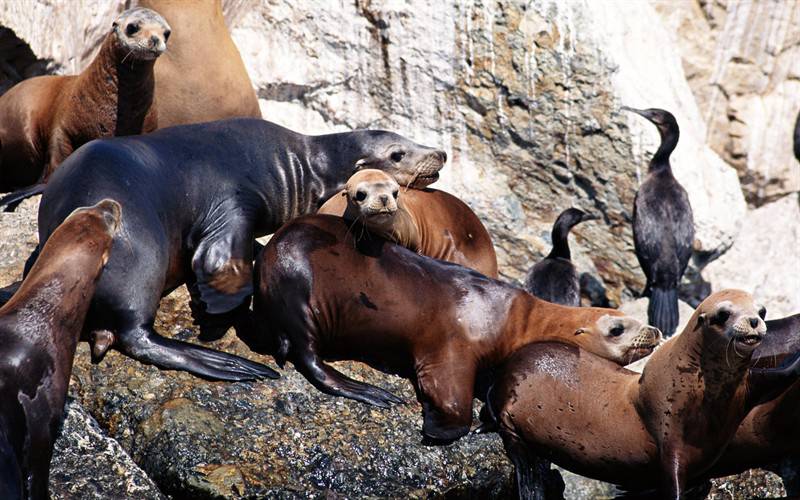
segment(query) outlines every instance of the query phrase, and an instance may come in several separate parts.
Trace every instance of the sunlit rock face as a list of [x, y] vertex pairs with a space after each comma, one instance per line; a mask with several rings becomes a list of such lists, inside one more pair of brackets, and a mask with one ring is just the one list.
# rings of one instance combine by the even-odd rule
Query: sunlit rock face
[[[257, 91], [265, 118], [305, 133], [316, 134], [366, 127], [391, 129], [448, 152], [448, 164], [437, 187], [456, 193], [474, 209], [493, 234], [503, 279], [518, 280], [550, 250], [550, 226], [560, 211], [572, 205], [598, 213], [602, 219], [577, 225], [571, 243], [577, 268], [597, 279], [596, 298], [642, 311], [644, 278], [634, 254], [631, 227], [633, 198], [659, 140], [655, 127], [641, 117], [620, 111], [620, 106], [665, 108], [677, 116], [682, 137], [672, 157], [673, 172], [689, 193], [698, 229], [685, 298], [697, 298], [699, 291], [735, 286], [755, 291], [773, 317], [800, 311], [798, 198], [800, 167], [792, 157], [791, 134], [800, 102], [798, 7], [794, 2], [650, 1], [430, 1], [224, 0], [225, 16]], [[496, 437], [487, 437], [435, 451], [418, 445], [419, 409], [415, 404], [388, 414], [318, 394], [289, 367], [284, 381], [255, 386], [215, 384], [147, 367], [112, 353], [102, 365], [91, 366], [84, 347], [77, 358], [72, 391], [97, 420], [167, 492], [190, 492], [199, 498], [295, 491], [334, 492], [349, 495], [399, 491], [409, 495], [508, 495], [510, 469]], [[0, 1], [0, 25], [13, 32], [0, 31], [0, 87], [43, 72], [76, 73], [90, 61], [114, 17], [132, 2]], [[15, 214], [0, 214], [0, 276], [4, 285], [17, 277], [36, 240], [36, 200], [30, 200]], [[157, 327], [166, 334], [193, 337], [184, 290], [180, 290], [167, 299]], [[355, 362], [342, 368], [414, 399], [407, 381], [379, 376]], [[719, 491], [780, 492], [773, 479], [722, 481]], [[580, 484], [571, 479], [569, 492], [609, 491], [607, 485]], [[218, 347], [249, 354], [228, 336]], [[759, 482], [766, 490], [739, 486]]]
[[800, 189], [800, 167], [792, 153], [791, 134], [786, 133], [794, 124], [800, 109], [800, 7], [797, 2], [723, 2], [711, 0], [684, 2], [680, 9], [670, 0], [659, 0], [652, 3], [673, 34], [673, 40], [680, 53], [687, 79], [701, 110], [703, 121], [708, 127], [707, 142], [724, 160], [737, 169], [748, 203], [760, 205]]

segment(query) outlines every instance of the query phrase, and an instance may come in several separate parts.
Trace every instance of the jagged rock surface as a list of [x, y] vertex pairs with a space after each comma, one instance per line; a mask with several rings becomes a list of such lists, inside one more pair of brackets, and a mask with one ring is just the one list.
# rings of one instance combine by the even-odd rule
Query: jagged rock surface
[[68, 401], [66, 408], [66, 416], [61, 434], [56, 442], [50, 472], [50, 495], [53, 500], [114, 500], [126, 498], [135, 498], [139, 500], [161, 500], [165, 499], [151, 479], [137, 466], [131, 458], [114, 439], [109, 438], [99, 427], [96, 421], [75, 401]]

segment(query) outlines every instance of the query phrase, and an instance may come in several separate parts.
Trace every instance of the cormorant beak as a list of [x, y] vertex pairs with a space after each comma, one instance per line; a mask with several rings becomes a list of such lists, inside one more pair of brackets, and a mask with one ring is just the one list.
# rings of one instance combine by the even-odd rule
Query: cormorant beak
[[622, 106], [620, 110], [629, 111], [638, 114], [650, 120], [650, 115], [646, 110], [642, 110], [626, 106]]
[[593, 213], [584, 213], [584, 214], [581, 219], [582, 222], [593, 220], [598, 220], [601, 218], [599, 214]]

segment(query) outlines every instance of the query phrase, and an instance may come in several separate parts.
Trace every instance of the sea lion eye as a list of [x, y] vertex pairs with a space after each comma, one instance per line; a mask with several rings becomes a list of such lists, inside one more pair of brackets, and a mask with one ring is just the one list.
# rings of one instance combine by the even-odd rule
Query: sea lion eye
[[723, 309], [718, 312], [714, 318], [713, 323], [718, 324], [723, 324], [728, 320], [731, 315], [730, 311], [726, 309]]
[[126, 26], [126, 31], [125, 31], [127, 36], [131, 36], [138, 32], [140, 28], [138, 24], [131, 23]]
[[624, 333], [625, 329], [626, 328], [622, 325], [618, 325], [613, 328], [609, 332], [611, 336], [615, 337], [619, 337], [620, 336]]
[[360, 190], [358, 190], [356, 194], [356, 200], [360, 202], [360, 201], [364, 201], [366, 199], [367, 195], [366, 191]]
[[171, 32], [170, 30], [166, 30], [164, 34], [164, 41], [167, 42], [171, 34]]
[[396, 199], [398, 198], [399, 191], [398, 190], [394, 190], [392, 193], [393, 198]]
[[765, 319], [766, 313], [767, 312], [765, 307], [763, 306], [759, 309], [758, 313], [759, 317], [763, 320]]
[[391, 160], [395, 162], [399, 162], [403, 159], [405, 155], [405, 151], [394, 151], [390, 156]]

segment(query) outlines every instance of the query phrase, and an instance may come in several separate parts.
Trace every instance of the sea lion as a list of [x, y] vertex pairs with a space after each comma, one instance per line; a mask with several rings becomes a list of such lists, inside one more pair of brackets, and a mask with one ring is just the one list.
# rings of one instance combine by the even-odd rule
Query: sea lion
[[[139, 134], [155, 130], [158, 122], [154, 101], [154, 85], [153, 66], [157, 58], [166, 50], [171, 28], [158, 13], [148, 9], [136, 8], [125, 11], [113, 22], [111, 31], [104, 40], [96, 57], [82, 73], [72, 76], [41, 76], [21, 81], [0, 98], [0, 192], [46, 182], [63, 160], [80, 146], [96, 138]], [[42, 190], [40, 185], [32, 193], [24, 192], [22, 198], [4, 199], [4, 203], [17, 202]]]
[[473, 269], [492, 278], [497, 278], [497, 259], [490, 235], [479, 219], [465, 203], [449, 193], [432, 189], [401, 189], [400, 185], [386, 173], [372, 169], [367, 169], [355, 173], [348, 181], [344, 191], [328, 200], [317, 213], [341, 216], [348, 220], [359, 221], [372, 233], [404, 246], [423, 255], [459, 264]]
[[622, 107], [648, 119], [657, 126], [661, 139], [661, 144], [649, 163], [648, 172], [637, 193], [634, 202], [633, 227], [635, 252], [647, 279], [645, 295], [649, 295], [648, 322], [661, 330], [667, 338], [674, 333], [679, 321], [678, 302], [678, 287], [691, 256], [694, 237], [694, 226], [692, 210], [686, 191], [674, 177], [669, 160], [670, 155], [677, 145], [679, 137], [679, 127], [673, 115], [666, 110], [654, 108], [644, 110]]
[[418, 145], [399, 135], [384, 131], [366, 130], [318, 136], [305, 136], [259, 119], [233, 119], [162, 129], [146, 135], [94, 141], [74, 152], [54, 174], [42, 197], [38, 218], [40, 242], [44, 244], [57, 226], [75, 207], [90, 204], [105, 196], [116, 199], [125, 209], [110, 261], [98, 285], [87, 327], [92, 334], [94, 356], [97, 361], [112, 344], [127, 356], [160, 368], [184, 370], [210, 379], [239, 380], [278, 376], [273, 370], [245, 359], [159, 336], [153, 325], [160, 298], [185, 282], [190, 291], [194, 316], [208, 339], [220, 336], [237, 320], [246, 315], [252, 290], [253, 244], [255, 237], [271, 233], [294, 217], [317, 210], [328, 197], [339, 191], [355, 169], [372, 167], [388, 171], [401, 182], [424, 185], [436, 180], [447, 156], [444, 152]]
[[[757, 406], [749, 412], [721, 457], [709, 473], [707, 477], [722, 477], [743, 472], [753, 468], [765, 468], [777, 473], [783, 478], [788, 496], [800, 496], [800, 428], [797, 424], [800, 420], [800, 382], [795, 382], [776, 398]], [[789, 317], [766, 321], [768, 334], [753, 355], [758, 368], [775, 368], [800, 351], [800, 313]]]
[[524, 288], [530, 293], [544, 300], [558, 304], [576, 307], [580, 306], [580, 284], [576, 268], [572, 263], [568, 239], [569, 233], [573, 227], [581, 222], [598, 219], [598, 216], [584, 212], [575, 208], [569, 208], [561, 213], [556, 220], [552, 229], [552, 250], [542, 261], [535, 264], [526, 277]]
[[223, 16], [221, 0], [140, 0], [139, 5], [160, 12], [174, 29], [169, 51], [155, 63], [156, 105], [160, 128], [229, 118], [242, 117], [262, 118], [256, 94], [240, 55], [230, 35]]
[[49, 466], [54, 444], [61, 424], [74, 355], [82, 327], [97, 280], [109, 255], [113, 237], [117, 230], [120, 217], [120, 207], [115, 201], [103, 200], [95, 206], [74, 210], [53, 233], [18, 292], [0, 310], [0, 439], [0, 488], [3, 498], [47, 499]]
[[255, 338], [244, 339], [255, 349], [273, 349], [279, 365], [288, 359], [318, 390], [385, 408], [399, 401], [396, 396], [380, 388], [348, 378], [323, 362], [327, 359], [356, 359], [381, 370], [411, 379], [423, 408], [423, 435], [430, 443], [446, 443], [469, 433], [476, 384], [516, 348], [535, 340], [564, 339], [620, 363], [648, 354], [660, 338], [660, 332], [612, 309], [564, 307], [539, 300], [522, 290], [464, 267], [422, 255], [367, 233], [360, 238], [349, 229], [350, 224], [342, 218], [329, 215], [303, 216], [282, 227], [270, 240], [256, 262], [256, 290], [254, 300]]
[[487, 403], [499, 427], [507, 451], [517, 470], [516, 475], [521, 498], [532, 498], [541, 487], [537, 464], [543, 459], [582, 475], [616, 484], [633, 491], [658, 487], [665, 498], [680, 498], [690, 480], [701, 477], [720, 455], [749, 411], [760, 403], [773, 397], [792, 383], [789, 379], [776, 380], [749, 370], [753, 366], [752, 354], [766, 332], [762, 307], [757, 306], [749, 294], [736, 290], [725, 290], [712, 295], [700, 304], [682, 334], [664, 343], [652, 356], [641, 375], [572, 346], [559, 343], [538, 343], [522, 348], [512, 355], [490, 392]]

